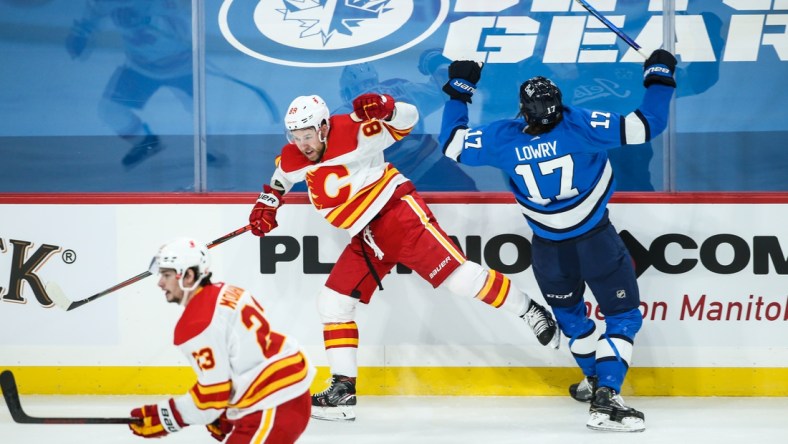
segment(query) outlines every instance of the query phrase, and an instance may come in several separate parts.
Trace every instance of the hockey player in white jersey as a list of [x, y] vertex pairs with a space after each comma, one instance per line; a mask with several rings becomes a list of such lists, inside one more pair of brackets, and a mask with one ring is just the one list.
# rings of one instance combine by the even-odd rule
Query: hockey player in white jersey
[[331, 387], [312, 396], [313, 417], [328, 420], [355, 420], [357, 356], [360, 332], [354, 318], [357, 304], [369, 302], [376, 288], [382, 288], [381, 281], [398, 262], [407, 266], [435, 287], [441, 286], [460, 296], [473, 298], [523, 318], [532, 330], [541, 344], [559, 348], [560, 334], [550, 313], [520, 290], [504, 275], [468, 260], [440, 226], [429, 208], [408, 179], [384, 159], [384, 150], [409, 134], [419, 118], [416, 107], [385, 94], [368, 93], [353, 99], [353, 113], [331, 116], [325, 102], [318, 96], [298, 96], [287, 109], [285, 123], [291, 143], [284, 146], [270, 184], [265, 186], [249, 217], [254, 235], [263, 236], [277, 226], [276, 213], [283, 202], [283, 197], [297, 182], [306, 181], [311, 204], [333, 226], [347, 230], [352, 239], [337, 260], [317, 300], [318, 310], [323, 326], [324, 343], [332, 375]]
[[161, 246], [152, 263], [151, 272], [159, 275], [159, 287], [164, 291], [167, 301], [182, 305], [183, 312], [174, 330], [174, 343], [183, 353], [197, 375], [197, 381], [186, 394], [152, 405], [148, 405], [132, 410], [131, 416], [141, 420], [128, 426], [134, 434], [147, 438], [161, 437], [193, 424], [205, 424], [213, 437], [220, 441], [227, 439], [227, 444], [272, 443], [294, 443], [307, 427], [311, 409], [309, 388], [316, 372], [303, 351], [293, 339], [272, 329], [259, 302], [246, 290], [224, 283], [212, 283], [208, 251], [204, 244], [183, 237]]
[[[440, 139], [446, 156], [466, 165], [487, 165], [499, 168], [509, 176], [509, 185], [533, 233], [532, 261], [535, 278], [563, 333], [570, 338], [570, 350], [585, 376], [583, 381], [570, 387], [571, 397], [591, 404], [587, 426], [591, 429], [629, 432], [645, 430], [644, 414], [625, 405], [619, 393], [631, 361], [634, 339], [642, 324], [639, 290], [631, 257], [608, 217], [607, 204], [615, 188], [614, 173], [605, 151], [624, 145], [645, 143], [665, 130], [671, 100], [676, 84], [674, 78], [676, 59], [667, 51], [656, 49], [644, 64], [644, 99], [638, 109], [626, 115], [600, 110], [589, 110], [563, 104], [561, 91], [551, 80], [536, 76], [520, 86], [520, 118], [501, 120], [476, 127], [469, 127], [468, 106], [481, 75], [482, 64], [467, 60], [453, 62], [448, 70], [450, 78], [443, 90], [452, 98], [445, 104]], [[587, 316], [584, 298], [586, 285], [591, 289], [605, 318], [606, 332], [597, 333], [595, 323]]]

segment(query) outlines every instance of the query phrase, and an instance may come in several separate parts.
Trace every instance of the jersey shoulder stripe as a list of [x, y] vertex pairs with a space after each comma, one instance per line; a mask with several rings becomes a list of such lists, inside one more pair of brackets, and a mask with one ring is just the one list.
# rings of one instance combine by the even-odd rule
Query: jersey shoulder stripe
[[326, 144], [326, 150], [321, 161], [324, 162], [338, 157], [356, 150], [359, 142], [358, 137], [359, 130], [363, 122], [356, 122], [347, 114], [341, 114], [330, 118], [331, 127]]
[[224, 284], [214, 284], [197, 289], [186, 306], [175, 328], [174, 337], [174, 345], [178, 346], [197, 336], [209, 327], [212, 321], [215, 310], [217, 299]]
[[296, 145], [291, 143], [283, 147], [280, 156], [275, 161], [276, 165], [286, 173], [297, 171], [314, 164], [314, 162], [310, 161], [307, 157], [303, 155]]

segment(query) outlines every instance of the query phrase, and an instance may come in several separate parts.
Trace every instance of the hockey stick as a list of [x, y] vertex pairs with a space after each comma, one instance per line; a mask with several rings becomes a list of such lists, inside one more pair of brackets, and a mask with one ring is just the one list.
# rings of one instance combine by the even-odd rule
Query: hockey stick
[[[146, 271], [124, 281], [103, 291], [81, 300], [72, 301], [67, 298], [58, 284], [54, 282], [47, 283], [46, 288], [47, 295], [57, 306], [67, 311], [69, 311], [86, 304], [94, 300], [120, 289], [146, 278], [153, 274], [147, 269]], [[205, 246], [210, 249], [235, 237], [251, 229], [251, 224], [245, 226], [214, 240]]]
[[73, 417], [37, 417], [29, 416], [22, 408], [17, 387], [13, 373], [9, 370], [4, 370], [0, 375], [0, 387], [11, 416], [15, 423], [30, 424], [126, 424], [137, 423], [141, 421], [139, 418], [126, 417], [122, 418]]
[[642, 51], [642, 47], [626, 34], [622, 30], [612, 23], [594, 8], [588, 4], [586, 0], [574, 0], [591, 14], [604, 24], [608, 28], [635, 50], [646, 60], [649, 56]]

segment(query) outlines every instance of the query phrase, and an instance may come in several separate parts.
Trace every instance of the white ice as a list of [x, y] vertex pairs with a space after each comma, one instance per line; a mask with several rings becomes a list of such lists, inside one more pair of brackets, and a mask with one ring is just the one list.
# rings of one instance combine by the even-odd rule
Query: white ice
[[[757, 442], [761, 444], [788, 443], [788, 398], [747, 398], [715, 397], [693, 398], [671, 397], [625, 397], [627, 403], [645, 413], [647, 429], [644, 433], [616, 434], [586, 430], [587, 406], [565, 397], [415, 397], [369, 396], [359, 398], [356, 422], [342, 423], [312, 420], [299, 443], [364, 444], [406, 443], [411, 444], [444, 443], [448, 444], [477, 443], [487, 444], [516, 443], [548, 444], [553, 443], [585, 444], [636, 443], [692, 443], [737, 444]], [[4, 404], [0, 410], [0, 444], [48, 443], [53, 444], [109, 444], [150, 442], [131, 434], [125, 425], [30, 425], [13, 423]], [[31, 416], [49, 416], [124, 417], [134, 407], [159, 401], [164, 397], [136, 396], [45, 396], [21, 395], [22, 408]], [[203, 426], [192, 426], [155, 442], [163, 444], [216, 443]]]

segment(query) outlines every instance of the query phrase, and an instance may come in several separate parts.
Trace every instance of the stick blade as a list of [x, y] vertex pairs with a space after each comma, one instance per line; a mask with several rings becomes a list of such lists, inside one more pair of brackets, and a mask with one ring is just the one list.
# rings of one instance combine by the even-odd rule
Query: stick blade
[[65, 295], [63, 291], [59, 285], [55, 282], [48, 282], [45, 287], [48, 297], [60, 308], [66, 311], [70, 310], [73, 304]]
[[21, 408], [21, 404], [19, 400], [18, 391], [13, 373], [9, 370], [4, 370], [0, 375], [0, 388], [2, 388], [3, 396], [13, 420], [18, 423], [26, 423], [28, 419]]

